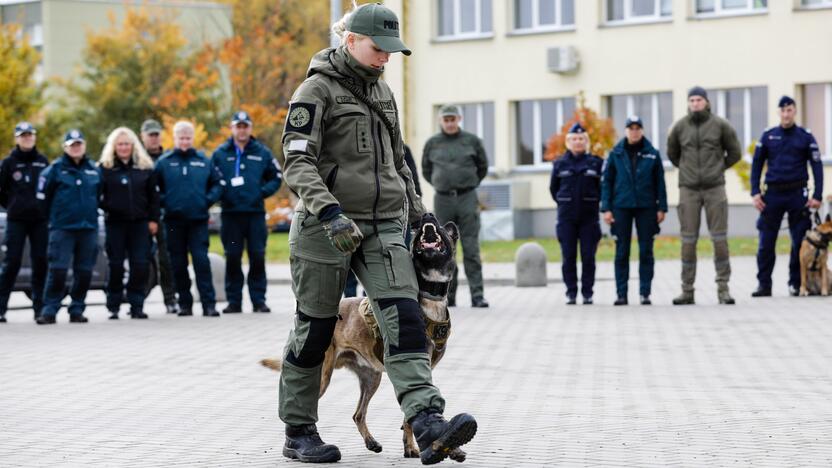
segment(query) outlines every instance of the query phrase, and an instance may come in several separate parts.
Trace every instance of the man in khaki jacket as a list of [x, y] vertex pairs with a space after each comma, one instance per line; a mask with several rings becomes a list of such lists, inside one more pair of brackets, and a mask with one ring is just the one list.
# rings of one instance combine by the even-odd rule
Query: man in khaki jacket
[[688, 114], [674, 124], [668, 137], [667, 148], [668, 159], [679, 169], [680, 199], [678, 209], [682, 240], [682, 294], [673, 300], [674, 305], [694, 304], [694, 284], [696, 273], [696, 248], [701, 222], [701, 213], [703, 206], [714, 249], [719, 304], [735, 304], [729, 292], [730, 262], [727, 235], [728, 205], [725, 187], [724, 172], [741, 159], [741, 147], [734, 130], [727, 121], [711, 113], [707, 92], [697, 85], [688, 92]]

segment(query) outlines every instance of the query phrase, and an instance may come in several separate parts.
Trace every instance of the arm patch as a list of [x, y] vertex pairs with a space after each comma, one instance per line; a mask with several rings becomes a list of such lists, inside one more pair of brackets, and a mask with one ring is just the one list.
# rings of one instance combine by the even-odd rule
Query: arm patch
[[310, 135], [312, 131], [317, 107], [315, 103], [295, 102], [290, 104], [285, 127], [285, 132], [293, 132]]

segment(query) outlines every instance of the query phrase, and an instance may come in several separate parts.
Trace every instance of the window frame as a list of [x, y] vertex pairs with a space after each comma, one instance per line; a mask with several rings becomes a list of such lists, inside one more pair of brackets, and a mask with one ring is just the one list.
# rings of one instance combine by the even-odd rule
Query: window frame
[[[801, 94], [805, 97], [805, 87], [809, 85], [819, 85], [823, 86], [824, 94], [823, 100], [824, 126], [824, 141], [818, 141], [818, 144], [822, 147], [824, 151], [821, 156], [824, 164], [832, 164], [832, 82], [824, 83], [803, 83], [801, 86]], [[806, 106], [805, 101], [801, 106], [802, 108], [800, 117], [801, 121], [797, 123], [807, 129], [805, 110]], [[810, 131], [812, 127], [808, 127]]]
[[[644, 129], [644, 136], [649, 139], [655, 148], [660, 151], [663, 166], [667, 168], [674, 167], [668, 158], [665, 146], [666, 142], [660, 138], [662, 132], [661, 111], [660, 99], [662, 94], [667, 94], [669, 99], [670, 108], [668, 118], [669, 125], [665, 128], [665, 141], [674, 122], [673, 105], [673, 94], [672, 90], [662, 90], [664, 91], [641, 92], [604, 95], [605, 109], [606, 117], [612, 120], [618, 132], [618, 124], [614, 119], [612, 101], [613, 97], [626, 97], [625, 105], [626, 107], [624, 116], [640, 115], [644, 121], [644, 115], [640, 114], [635, 111], [635, 103], [636, 97], [645, 96], [650, 96], [650, 121], [651, 125], [649, 129]], [[623, 130], [620, 137], [624, 137]]]
[[[568, 99], [575, 99], [571, 96], [564, 97], [523, 99], [514, 100], [512, 104], [513, 110], [513, 119], [512, 154], [512, 170], [516, 172], [535, 172], [548, 169], [551, 162], [543, 159], [544, 153], [543, 147], [549, 137], [545, 137], [542, 133], [542, 122], [541, 101], [555, 101], [556, 105], [556, 114], [558, 125], [555, 126], [559, 131], [571, 116], [566, 116], [564, 112], [564, 102]], [[532, 119], [533, 123], [532, 136], [533, 162], [530, 164], [521, 164], [519, 161], [520, 154], [519, 149], [520, 143], [519, 134], [518, 109], [521, 102], [532, 102]], [[577, 109], [577, 99], [575, 105]]]
[[562, 24], [562, 5], [564, 1], [573, 1], [573, 15], [575, 8], [575, 0], [553, 0], [555, 3], [555, 23], [542, 25], [540, 23], [539, 0], [531, 0], [532, 10], [532, 26], [524, 28], [516, 27], [516, 20], [518, 16], [517, 3], [511, 0], [511, 16], [510, 33], [513, 35], [531, 34], [545, 32], [574, 31], [576, 28], [575, 22], [566, 25]]
[[803, 3], [807, 0], [800, 0], [798, 4], [795, 9], [798, 10], [809, 10], [807, 11], [816, 10], [828, 9], [832, 8], [832, 0], [821, 0], [822, 3], [814, 5]]
[[699, 18], [716, 18], [736, 16], [742, 16], [768, 14], [769, 9], [767, 0], [766, 7], [756, 8], [753, 5], [756, 0], [746, 0], [746, 7], [742, 8], [738, 8], [724, 9], [723, 4], [724, 0], [714, 0], [715, 3], [713, 12], [699, 12], [699, 0], [693, 0], [693, 9], [694, 17]]
[[[713, 94], [713, 100], [710, 102], [716, 101], [716, 105], [711, 110], [713, 114], [727, 120], [728, 119], [726, 110], [727, 98], [727, 93], [730, 91], [743, 90], [743, 134], [741, 135], [737, 131], [737, 136], [741, 144], [743, 159], [750, 161], [751, 156], [747, 154], [747, 149], [753, 141], [758, 140], [760, 135], [754, 133], [752, 127], [753, 122], [752, 115], [752, 99], [751, 94], [753, 88], [763, 88], [767, 94], [768, 90], [768, 85], [762, 85], [758, 86], [751, 86], [715, 89], [709, 92]], [[767, 112], [763, 112], [764, 122], [763, 128], [760, 134], [769, 127], [769, 116]]]
[[603, 0], [603, 26], [609, 26], [626, 25], [652, 23], [673, 22], [673, 11], [668, 15], [661, 15], [661, 8], [662, 0], [654, 0], [654, 11], [653, 15], [642, 15], [636, 16], [632, 15], [633, 7], [633, 0], [623, 0], [624, 17], [621, 19], [609, 19], [610, 14], [608, 0]]
[[[435, 0], [434, 3], [436, 14], [434, 24], [436, 28], [436, 32], [434, 40], [440, 42], [447, 42], [477, 39], [485, 39], [494, 37], [493, 16], [493, 0], [474, 0], [474, 7], [475, 13], [474, 17], [475, 23], [475, 32], [461, 32], [462, 16], [460, 13], [462, 0]], [[453, 22], [453, 33], [444, 35], [441, 34], [441, 1], [451, 1], [453, 6], [452, 8]], [[482, 1], [492, 1], [492, 27], [490, 31], [482, 32]]]
[[[489, 159], [489, 171], [495, 169], [496, 165], [495, 143], [493, 134], [489, 137], [484, 134], [485, 112], [485, 106], [491, 104], [492, 110], [492, 114], [496, 114], [495, 103], [492, 101], [476, 101], [478, 102], [457, 103], [459, 107], [475, 106], [476, 131], [472, 131], [470, 125], [466, 128], [464, 117], [460, 123], [460, 128], [477, 136], [482, 141], [486, 154], [487, 159]], [[486, 139], [491, 139], [491, 149]], [[496, 116], [492, 115], [492, 120], [496, 120]], [[437, 111], [436, 115], [438, 115], [438, 106]]]

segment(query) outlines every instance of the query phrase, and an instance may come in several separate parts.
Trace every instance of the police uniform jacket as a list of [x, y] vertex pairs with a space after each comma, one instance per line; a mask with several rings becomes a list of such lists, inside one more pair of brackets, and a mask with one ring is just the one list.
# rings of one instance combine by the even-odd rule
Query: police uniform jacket
[[821, 201], [823, 190], [823, 169], [819, 147], [813, 135], [807, 130], [796, 125], [789, 128], [784, 128], [779, 125], [768, 129], [764, 132], [756, 146], [752, 163], [751, 178], [751, 195], [756, 195], [761, 192], [760, 183], [763, 165], [767, 163], [767, 169], [765, 181], [769, 188], [798, 189], [806, 186], [808, 181], [807, 163], [811, 166], [814, 183], [813, 198]]
[[159, 189], [161, 206], [166, 220], [207, 220], [209, 216], [208, 209], [221, 198], [225, 184], [221, 173], [203, 153], [192, 148], [185, 151], [175, 149], [165, 154], [158, 161], [154, 169]]
[[37, 198], [43, 201], [48, 212], [50, 229], [74, 230], [89, 230], [98, 228], [98, 203], [101, 187], [101, 179], [99, 171], [85, 155], [77, 165], [69, 156], [65, 154], [43, 171], [39, 179]]
[[112, 168], [99, 167], [102, 177], [102, 191], [100, 199], [100, 207], [105, 212], [107, 221], [140, 221], [144, 220], [158, 222], [159, 218], [160, 204], [155, 174], [152, 169], [141, 169], [134, 167], [132, 159], [126, 164], [116, 158]]
[[0, 203], [7, 211], [7, 218], [11, 221], [42, 221], [46, 219], [46, 213], [43, 205], [36, 197], [37, 185], [41, 173], [49, 164], [47, 158], [34, 148], [27, 152], [22, 151], [19, 147], [15, 147], [7, 158], [0, 163]]
[[602, 175], [602, 183], [600, 211], [605, 212], [615, 208], [650, 208], [665, 212], [668, 211], [666, 190], [664, 178], [664, 171], [659, 151], [655, 149], [647, 138], [642, 138], [640, 148], [635, 151], [635, 169], [632, 163], [626, 145], [627, 139], [623, 138], [612, 150], [606, 160]]
[[252, 213], [265, 213], [263, 199], [274, 194], [281, 186], [282, 174], [278, 167], [277, 162], [268, 148], [252, 137], [245, 147], [239, 154], [232, 138], [225, 142], [216, 149], [212, 156], [212, 162], [221, 172], [226, 183], [221, 202], [223, 212]]
[[[300, 196], [299, 210], [305, 210], [325, 220], [342, 212], [352, 219], [377, 220], [401, 218], [407, 205], [410, 222], [418, 220], [424, 210], [420, 197], [416, 194], [411, 173], [405, 162], [396, 104], [392, 92], [386, 83], [378, 79], [382, 71], [360, 65], [342, 46], [334, 49], [325, 49], [313, 57], [305, 80], [296, 91], [291, 101], [283, 136], [282, 166], [286, 183]], [[379, 114], [397, 130], [391, 133]]]
[[558, 206], [558, 221], [598, 222], [598, 212], [601, 188], [600, 183], [602, 171], [603, 161], [600, 157], [588, 153], [578, 156], [574, 155], [571, 151], [567, 151], [564, 155], [554, 161], [550, 181], [550, 194]]

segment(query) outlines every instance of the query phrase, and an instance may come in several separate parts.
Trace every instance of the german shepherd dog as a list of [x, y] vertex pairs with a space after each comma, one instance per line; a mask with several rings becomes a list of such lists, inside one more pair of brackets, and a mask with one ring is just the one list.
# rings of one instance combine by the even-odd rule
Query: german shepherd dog
[[832, 218], [828, 213], [823, 223], [817, 218], [817, 224], [814, 229], [808, 231], [801, 245], [799, 253], [801, 275], [800, 296], [819, 295], [828, 296], [832, 282], [832, 276], [827, 265], [829, 244], [832, 239]]
[[[366, 418], [369, 402], [379, 387], [384, 369], [383, 361], [384, 351], [383, 342], [372, 314], [368, 298], [345, 298], [340, 302], [339, 315], [331, 343], [324, 358], [319, 396], [325, 394], [334, 369], [346, 367], [358, 377], [360, 388], [360, 396], [353, 419], [368, 449], [374, 452], [382, 452], [382, 446], [373, 437], [367, 427]], [[425, 322], [428, 347], [427, 351], [431, 358], [431, 368], [435, 367], [443, 357], [450, 332], [450, 322], [447, 304], [448, 288], [455, 269], [455, 249], [459, 234], [457, 226], [452, 222], [441, 225], [433, 215], [425, 214], [417, 225], [410, 249], [419, 285], [419, 301]], [[403, 434], [404, 458], [419, 458], [420, 452], [415, 442], [411, 426], [406, 420], [402, 426]], [[279, 372], [282, 367], [282, 360], [262, 359], [260, 364]], [[447, 453], [451, 459], [461, 462], [465, 460], [466, 453], [457, 448]]]

